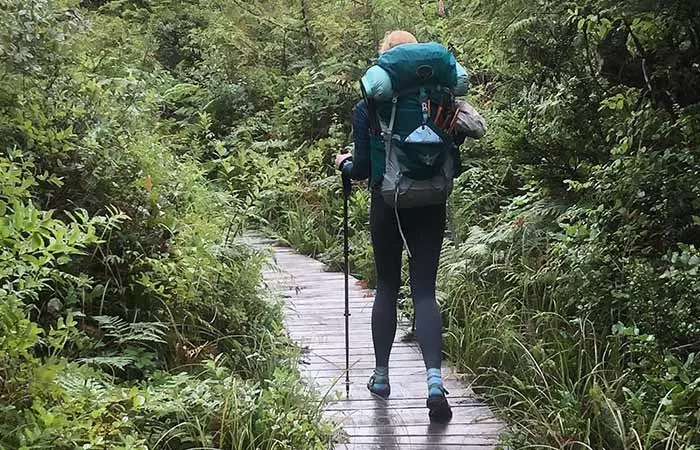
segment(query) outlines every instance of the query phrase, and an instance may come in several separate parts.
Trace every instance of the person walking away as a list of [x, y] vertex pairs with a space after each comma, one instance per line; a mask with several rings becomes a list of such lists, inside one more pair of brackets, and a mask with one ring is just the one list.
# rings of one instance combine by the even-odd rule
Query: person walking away
[[[394, 86], [394, 92], [411, 92], [405, 95], [383, 93], [383, 98], [371, 98], [377, 89], [368, 78], [376, 66], [363, 77], [363, 90], [366, 98], [355, 106], [353, 113], [354, 154], [338, 154], [334, 163], [345, 177], [356, 180], [370, 179], [371, 198], [370, 224], [377, 279], [376, 293], [372, 313], [372, 333], [376, 365], [367, 385], [370, 392], [386, 399], [390, 394], [389, 360], [397, 326], [397, 302], [401, 281], [402, 252], [405, 247], [409, 257], [410, 285], [416, 320], [416, 336], [420, 346], [427, 373], [427, 406], [431, 421], [447, 423], [452, 417], [452, 411], [446, 398], [441, 371], [442, 349], [442, 323], [436, 300], [436, 277], [446, 223], [446, 202], [452, 188], [452, 181], [460, 169], [458, 144], [450, 134], [451, 118], [448, 113], [454, 103], [454, 96], [424, 88], [425, 80], [410, 81], [404, 86]], [[387, 34], [381, 44], [379, 66], [391, 71], [398, 78], [402, 71], [407, 73], [445, 70], [440, 64], [451, 59], [454, 68], [454, 56], [438, 44], [419, 44], [413, 35], [405, 31], [395, 31]], [[420, 66], [421, 54], [432, 55], [433, 67]], [[407, 65], [411, 59], [418, 69]], [[429, 73], [434, 79], [440, 73]]]

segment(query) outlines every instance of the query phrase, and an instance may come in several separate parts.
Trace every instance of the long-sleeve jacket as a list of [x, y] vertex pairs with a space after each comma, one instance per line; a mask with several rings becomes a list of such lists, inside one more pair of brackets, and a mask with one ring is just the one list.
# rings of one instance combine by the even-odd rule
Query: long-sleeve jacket
[[342, 167], [343, 174], [347, 177], [356, 180], [361, 180], [368, 179], [371, 173], [370, 154], [370, 126], [367, 107], [365, 101], [360, 101], [355, 107], [353, 111], [353, 125], [352, 130], [353, 134], [354, 150], [352, 160], [347, 160]]

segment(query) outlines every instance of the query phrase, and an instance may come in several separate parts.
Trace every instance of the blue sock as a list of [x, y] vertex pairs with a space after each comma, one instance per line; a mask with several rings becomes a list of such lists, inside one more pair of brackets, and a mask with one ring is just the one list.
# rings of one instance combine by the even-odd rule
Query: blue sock
[[389, 372], [388, 367], [383, 367], [377, 366], [374, 370], [374, 384], [377, 385], [385, 384], [389, 384], [389, 375], [388, 377]]
[[428, 396], [440, 396], [444, 395], [443, 382], [440, 368], [429, 368], [427, 372]]

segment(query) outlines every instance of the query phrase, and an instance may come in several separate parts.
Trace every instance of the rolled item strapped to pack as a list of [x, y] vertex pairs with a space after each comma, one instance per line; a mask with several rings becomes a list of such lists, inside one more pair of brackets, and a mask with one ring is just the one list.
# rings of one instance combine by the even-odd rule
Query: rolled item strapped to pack
[[[424, 95], [424, 89], [444, 94], [453, 101], [456, 93], [465, 93], [469, 84], [465, 69], [458, 65], [452, 53], [440, 44], [434, 43], [406, 44], [395, 47], [381, 55], [377, 65], [370, 68], [362, 79], [361, 87], [366, 100], [382, 111], [378, 133], [370, 138], [372, 174], [372, 184], [380, 185], [383, 198], [389, 205], [397, 207], [412, 207], [445, 202], [452, 190], [454, 171], [453, 139], [442, 130], [438, 129], [423, 109], [423, 120], [415, 120], [421, 116], [420, 108], [414, 113], [401, 106], [403, 101], [414, 96]], [[416, 158], [430, 162], [417, 172], [412, 170], [411, 163], [416, 163]], [[443, 149], [429, 155], [422, 152], [430, 148]], [[375, 116], [370, 109], [370, 116]]]
[[[379, 65], [374, 65], [368, 69], [362, 78], [361, 82], [367, 96], [375, 99], [379, 101], [391, 101], [395, 91], [390, 74], [384, 68]], [[444, 86], [451, 87], [455, 96], [461, 96], [466, 95], [470, 87], [468, 73], [460, 63], [455, 60], [454, 62], [455, 66], [456, 78], [453, 85], [449, 83]], [[402, 46], [398, 46], [392, 50], [398, 50]]]

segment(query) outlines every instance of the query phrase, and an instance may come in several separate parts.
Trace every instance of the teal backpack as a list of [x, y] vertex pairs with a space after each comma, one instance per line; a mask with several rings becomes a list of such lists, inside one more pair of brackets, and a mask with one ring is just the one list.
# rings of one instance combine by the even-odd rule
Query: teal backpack
[[[454, 109], [456, 87], [465, 92], [464, 81], [467, 73], [459, 66], [451, 52], [437, 43], [402, 44], [382, 54], [376, 65], [366, 73], [361, 82], [361, 88], [368, 107], [370, 119], [370, 151], [372, 172], [371, 183], [380, 187], [385, 202], [396, 208], [407, 208], [444, 203], [452, 191], [458, 150], [451, 133], [451, 125]], [[378, 89], [377, 74], [389, 78], [392, 85]]]

